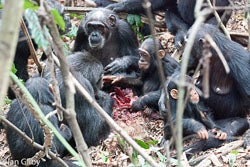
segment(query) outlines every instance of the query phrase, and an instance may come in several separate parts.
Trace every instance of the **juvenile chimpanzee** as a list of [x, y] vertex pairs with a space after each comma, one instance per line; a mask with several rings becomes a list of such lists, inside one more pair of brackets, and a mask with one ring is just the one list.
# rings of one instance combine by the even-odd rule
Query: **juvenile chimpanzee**
[[139, 49], [140, 58], [138, 63], [140, 70], [140, 76], [134, 77], [118, 76], [113, 78], [108, 76], [104, 77], [104, 81], [109, 79], [113, 80], [112, 82], [118, 85], [125, 85], [132, 86], [137, 92], [139, 97], [132, 105], [132, 109], [136, 111], [144, 109], [145, 106], [154, 109], [158, 110], [158, 101], [160, 97], [160, 88], [161, 86], [159, 73], [158, 73], [156, 56], [159, 55], [163, 67], [165, 78], [173, 74], [175, 70], [179, 69], [179, 64], [173, 58], [168, 55], [166, 55], [164, 50], [159, 40], [156, 40], [156, 43], [159, 47], [158, 53], [156, 52], [153, 38], [149, 38], [144, 41]]
[[[188, 147], [189, 149], [185, 148], [189, 154], [215, 147], [217, 147], [228, 139], [242, 134], [249, 128], [249, 125], [247, 119], [238, 117], [222, 119], [218, 120], [214, 120], [213, 113], [210, 108], [204, 105], [202, 98], [201, 101], [197, 92], [192, 84], [192, 78], [186, 75], [185, 80], [186, 78], [185, 94], [189, 97], [186, 104], [183, 115], [183, 135], [185, 136], [193, 134], [197, 134], [201, 140], [193, 144]], [[180, 76], [178, 71], [172, 75], [169, 80], [166, 81], [167, 95], [169, 101], [171, 114], [171, 120], [175, 126], [176, 116], [176, 111], [178, 95], [177, 84]], [[159, 108], [161, 113], [165, 119], [164, 136], [163, 143], [165, 139], [169, 139], [172, 135], [170, 127], [170, 124], [166, 118], [168, 115], [168, 111], [165, 106], [165, 100], [164, 95], [162, 92], [159, 102]]]
[[[189, 70], [195, 69], [199, 61], [202, 56], [202, 51], [204, 48], [205, 37], [208, 33], [215, 42], [218, 47], [221, 51], [231, 71], [227, 74], [221, 61], [216, 51], [212, 48], [210, 49], [212, 54], [209, 65], [209, 98], [203, 98], [204, 103], [211, 111], [213, 115], [216, 122], [222, 121], [221, 126], [228, 130], [225, 131], [229, 137], [229, 135], [234, 136], [243, 134], [249, 126], [245, 116], [249, 113], [250, 103], [250, 55], [241, 45], [237, 43], [227, 39], [215, 26], [208, 24], [203, 24], [199, 29], [197, 33], [188, 66]], [[200, 75], [197, 81], [197, 85], [202, 91], [203, 73], [203, 69], [201, 69]]]
[[[34, 138], [34, 141], [42, 145], [44, 144], [44, 133], [39, 124], [37, 120], [35, 120], [32, 114], [23, 102], [18, 98], [13, 100], [11, 104], [9, 112], [7, 114], [7, 119], [24, 132], [31, 138]], [[33, 77], [28, 79], [25, 85], [28, 90], [38, 104], [44, 114], [46, 115], [55, 110], [55, 107], [52, 106], [54, 99], [53, 95], [49, 87], [49, 83], [44, 78], [38, 77]], [[6, 126], [5, 128], [6, 130], [7, 140], [12, 157], [14, 160], [18, 160], [19, 166], [23, 166], [26, 164], [21, 164], [28, 158], [30, 158], [36, 154], [39, 150], [26, 143], [14, 130]], [[57, 117], [54, 115], [48, 118], [55, 127], [68, 142], [72, 136], [70, 129], [66, 125], [62, 124], [60, 125]], [[53, 142], [52, 151], [56, 151], [60, 156], [63, 156], [65, 152], [65, 148], [57, 138], [58, 137], [54, 137]], [[50, 159], [46, 159], [46, 162], [40, 161], [39, 167], [40, 166], [48, 167], [57, 166], [53, 163], [58, 163], [55, 161]]]
[[131, 29], [128, 23], [119, 18], [115, 13], [110, 10], [102, 8], [98, 8], [86, 14], [79, 27], [75, 41], [75, 45], [73, 51], [79, 51], [86, 50], [99, 60], [101, 61], [104, 67], [105, 73], [110, 74], [114, 74], [119, 72], [125, 73], [129, 73], [138, 69], [137, 60], [138, 62], [138, 43], [137, 39], [135, 35]]
[[[195, 19], [194, 14], [194, 7], [195, 9], [196, 0], [149, 0], [151, 3], [151, 7], [152, 11], [164, 10], [165, 12], [166, 25], [169, 31], [175, 35], [175, 45], [178, 46], [180, 45], [180, 42], [183, 42], [185, 36], [190, 26], [194, 23]], [[142, 4], [143, 4], [143, 0], [124, 0], [120, 2], [112, 4], [107, 7], [108, 8], [116, 12], [139, 13], [145, 13], [145, 11]], [[218, 23], [215, 17], [211, 13], [207, 18], [206, 22], [212, 24], [217, 25]], [[225, 6], [229, 5], [229, 1], [227, 0], [216, 0], [215, 2], [215, 6]], [[231, 11], [227, 11], [223, 17], [222, 20], [223, 23], [226, 24], [231, 15]], [[218, 10], [219, 15], [222, 16], [224, 11], [220, 10], [219, 12]]]
[[[100, 90], [101, 84], [102, 86], [102, 81], [101, 76], [103, 72], [103, 67], [100, 61], [90, 54], [85, 51], [83, 52], [77, 52], [67, 57], [67, 62], [73, 75], [80, 83], [98, 103], [111, 117], [112, 113], [113, 102], [110, 96], [106, 93]], [[101, 117], [98, 113], [85, 98], [78, 91], [75, 95], [75, 105], [76, 117], [84, 138], [88, 146], [93, 146], [98, 144], [101, 140], [106, 138], [110, 131], [109, 125]], [[65, 93], [65, 89], [63, 84], [63, 80], [59, 69], [57, 69], [56, 72], [58, 82], [63, 106], [64, 107], [66, 106]], [[46, 79], [51, 80], [48, 67], [45, 68], [44, 76]]]

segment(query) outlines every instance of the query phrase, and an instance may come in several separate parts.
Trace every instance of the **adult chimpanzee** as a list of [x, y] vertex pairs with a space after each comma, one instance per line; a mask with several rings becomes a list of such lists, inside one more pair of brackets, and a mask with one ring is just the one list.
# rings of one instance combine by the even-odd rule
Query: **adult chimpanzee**
[[77, 34], [73, 51], [79, 51], [86, 50], [99, 60], [101, 61], [104, 67], [105, 73], [112, 74], [120, 72], [130, 73], [130, 72], [138, 69], [137, 60], [138, 62], [138, 43], [137, 39], [135, 35], [131, 29], [128, 23], [120, 19], [115, 13], [110, 10], [102, 8], [98, 8], [86, 14], [79, 27]]
[[[175, 39], [175, 45], [177, 46], [181, 44], [179, 43], [184, 41], [183, 40], [190, 26], [194, 23], [195, 19], [194, 14], [194, 8], [197, 0], [149, 0], [151, 3], [151, 7], [152, 11], [164, 10], [165, 11], [165, 15], [166, 23], [168, 30], [176, 36]], [[143, 4], [143, 0], [124, 0], [124, 1], [117, 3], [112, 4], [107, 7], [108, 8], [116, 12], [139, 13], [144, 13], [144, 9], [142, 5]], [[229, 5], [229, 1], [227, 0], [216, 0], [215, 3], [216, 6], [225, 6]], [[214, 24], [218, 24], [216, 18], [211, 14], [207, 19], [206, 23]], [[226, 24], [232, 13], [228, 11], [223, 17], [222, 20], [224, 24]], [[222, 16], [224, 11], [220, 10], [222, 11], [218, 11], [219, 15]]]
[[[250, 107], [250, 65], [250, 54], [239, 44], [233, 41], [227, 39], [217, 28], [212, 25], [207, 24], [203, 24], [199, 29], [197, 33], [188, 66], [189, 70], [193, 70], [197, 65], [199, 60], [202, 56], [202, 51], [204, 48], [203, 44], [205, 40], [205, 35], [209, 34], [215, 42], [221, 51], [224, 56], [226, 61], [229, 66], [230, 70], [229, 74], [226, 73], [222, 63], [216, 51], [211, 48], [212, 57], [210, 59], [209, 67], [210, 65], [209, 82], [210, 86], [209, 87], [210, 96], [205, 101], [206, 105], [212, 109], [214, 113], [215, 119], [228, 118], [237, 116], [241, 117], [245, 117]], [[197, 85], [201, 88], [202, 78], [202, 71]]]
[[109, 79], [113, 80], [112, 82], [118, 85], [126, 85], [133, 86], [135, 90], [137, 90], [139, 97], [132, 105], [132, 109], [136, 111], [144, 109], [145, 106], [154, 109], [158, 110], [158, 101], [160, 97], [160, 86], [161, 88], [160, 78], [159, 74], [157, 70], [157, 63], [156, 56], [159, 55], [162, 63], [165, 77], [167, 77], [173, 74], [175, 70], [179, 69], [179, 64], [173, 58], [168, 55], [166, 55], [164, 50], [159, 40], [156, 40], [156, 43], [159, 47], [158, 54], [155, 50], [154, 40], [151, 38], [149, 38], [144, 41], [139, 49], [140, 58], [138, 62], [139, 67], [141, 72], [139, 77], [126, 77], [122, 76], [112, 77], [108, 76], [104, 77], [104, 80], [109, 80]]
[[[74, 76], [80, 83], [99, 104], [109, 115], [112, 115], [113, 102], [110, 96], [106, 93], [100, 90], [101, 85], [102, 83], [101, 76], [103, 72], [103, 67], [100, 61], [86, 51], [84, 52], [77, 52], [67, 57], [67, 63], [69, 64], [71, 72]], [[81, 130], [85, 140], [88, 146], [93, 146], [98, 144], [101, 140], [106, 138], [110, 131], [110, 127], [91, 105], [78, 91], [75, 95], [75, 105], [76, 117]], [[63, 108], [66, 106], [65, 94], [65, 90], [60, 70], [58, 68], [56, 71], [57, 79], [59, 84], [60, 94], [62, 101]], [[51, 80], [49, 72], [46, 66], [44, 76], [46, 79]]]
[[[183, 115], [183, 135], [197, 134], [201, 140], [191, 145], [187, 148], [185, 148], [189, 154], [193, 154], [199, 151], [203, 150], [203, 151], [210, 148], [217, 147], [224, 142], [229, 140], [236, 136], [243, 134], [249, 127], [249, 124], [246, 118], [235, 117], [231, 118], [225, 118], [218, 120], [214, 120], [212, 110], [203, 104], [203, 99], [200, 100], [199, 96], [197, 92], [192, 84], [192, 79], [190, 76], [186, 76], [186, 80], [185, 93], [188, 97], [185, 109]], [[174, 126], [175, 125], [176, 117], [176, 111], [178, 95], [177, 85], [179, 78], [179, 71], [178, 71], [172, 75], [169, 80], [166, 81], [167, 95], [169, 101], [171, 114], [171, 120]], [[167, 139], [169, 139], [172, 135], [171, 131], [170, 124], [167, 119], [168, 111], [165, 106], [165, 100], [164, 95], [162, 92], [159, 102], [159, 108], [161, 113], [165, 119], [164, 136], [162, 143]]]
[[[44, 133], [40, 126], [37, 120], [35, 120], [32, 114], [23, 102], [18, 98], [13, 100], [11, 104], [9, 112], [7, 114], [7, 119], [24, 132], [31, 138], [34, 138], [34, 141], [42, 145], [44, 144]], [[28, 90], [33, 97], [36, 101], [44, 114], [46, 115], [55, 110], [55, 107], [52, 106], [54, 99], [53, 95], [49, 87], [48, 81], [43, 78], [39, 77], [33, 77], [28, 79], [25, 85]], [[34, 148], [30, 145], [25, 142], [14, 130], [7, 126], [5, 127], [6, 131], [7, 139], [12, 157], [14, 160], [18, 160], [19, 166], [23, 166], [26, 164], [22, 164], [27, 158], [31, 158], [39, 150]], [[51, 122], [64, 138], [69, 141], [72, 135], [70, 130], [67, 126], [62, 124], [60, 125], [57, 117], [54, 115], [49, 118]], [[63, 156], [65, 152], [65, 148], [55, 136], [53, 139], [53, 144], [52, 151], [56, 151], [60, 156]], [[50, 159], [46, 159], [46, 162], [40, 161], [39, 166], [49, 167], [56, 166], [56, 161]]]
[[[215, 26], [208, 24], [203, 24], [199, 29], [197, 33], [189, 62], [189, 70], [195, 69], [199, 61], [202, 56], [202, 50], [208, 46], [204, 46], [204, 42], [206, 41], [205, 37], [208, 33], [215, 42], [218, 47], [221, 51], [224, 56], [227, 63], [229, 65], [230, 71], [228, 74], [226, 73], [223, 65], [216, 51], [212, 48], [210, 49], [212, 54], [209, 65], [210, 69], [209, 74], [209, 97], [202, 99], [207, 107], [209, 107], [214, 117], [214, 121], [219, 122], [222, 118], [222, 125], [225, 129], [229, 129], [231, 130], [234, 125], [234, 132], [224, 131], [233, 136], [242, 134], [249, 126], [246, 119], [246, 115], [249, 113], [250, 103], [250, 54], [239, 44], [235, 42], [228, 40]], [[202, 82], [203, 74], [202, 70], [197, 82], [197, 86], [202, 90]], [[244, 127], [241, 131], [237, 131], [237, 128]], [[223, 121], [223, 119], [228, 119], [227, 121]]]

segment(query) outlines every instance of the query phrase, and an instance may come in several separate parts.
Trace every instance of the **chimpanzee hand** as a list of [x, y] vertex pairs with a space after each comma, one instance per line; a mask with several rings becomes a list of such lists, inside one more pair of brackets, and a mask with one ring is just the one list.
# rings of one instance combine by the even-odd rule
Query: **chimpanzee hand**
[[225, 140], [227, 137], [227, 133], [224, 132], [218, 129], [212, 129], [212, 132], [215, 136], [214, 137], [220, 140]]
[[158, 104], [160, 113], [163, 117], [167, 114], [167, 110], [165, 104], [165, 100], [164, 93], [161, 93], [160, 100], [159, 98]]
[[184, 44], [186, 40], [187, 35], [187, 31], [185, 30], [179, 30], [176, 34], [174, 43], [176, 48], [179, 49], [183, 48]]
[[124, 2], [120, 2], [118, 3], [114, 3], [107, 6], [106, 8], [114, 11], [115, 12], [127, 12], [123, 10], [125, 9], [125, 3]]
[[201, 140], [202, 139], [207, 140], [209, 136], [208, 133], [209, 132], [205, 129], [201, 129], [197, 131], [197, 134]]
[[132, 103], [132, 107], [131, 105], [133, 111], [138, 111], [143, 110], [145, 106], [143, 102], [142, 98], [139, 97], [137, 100]]
[[107, 74], [111, 75], [122, 72], [126, 69], [125, 61], [122, 60], [124, 59], [120, 59], [118, 58], [116, 59], [105, 67], [104, 70], [104, 74], [107, 75]]

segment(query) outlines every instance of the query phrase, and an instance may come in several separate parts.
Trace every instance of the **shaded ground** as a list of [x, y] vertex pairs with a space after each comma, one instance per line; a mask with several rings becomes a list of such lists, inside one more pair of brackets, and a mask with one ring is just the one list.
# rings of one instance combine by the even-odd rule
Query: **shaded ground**
[[[150, 113], [149, 111], [131, 112], [130, 107], [131, 101], [135, 98], [130, 90], [121, 90], [125, 92], [124, 96], [126, 96], [125, 101], [119, 101], [113, 92], [112, 97], [118, 101], [114, 109], [114, 119], [129, 135], [135, 139], [139, 139], [145, 142], [151, 141], [160, 141], [163, 134], [163, 122], [158, 113]], [[134, 151], [114, 132], [112, 132], [109, 137], [98, 146], [90, 148], [90, 152], [94, 166], [129, 166], [132, 160], [136, 160], [135, 158], [131, 158]], [[228, 144], [221, 148], [212, 149], [205, 152], [201, 152], [190, 160], [188, 164], [192, 165], [196, 162], [200, 163], [200, 159], [204, 159], [204, 157], [209, 157], [207, 162], [202, 162], [200, 166], [230, 166], [230, 165], [239, 167], [246, 166], [250, 166], [250, 150], [243, 147], [241, 137], [238, 141], [232, 142], [230, 147]], [[245, 18], [245, 14], [243, 10], [238, 10], [233, 12], [233, 15], [227, 26], [227, 27], [230, 32], [243, 33], [247, 33], [247, 22]], [[11, 157], [8, 148], [7, 142], [6, 142], [4, 130], [0, 130], [0, 167], [2, 166], [1, 164]], [[144, 151], [148, 153], [152, 156], [159, 162], [161, 162], [161, 158], [160, 153], [164, 154], [167, 152], [156, 144], [149, 149]], [[165, 33], [159, 37], [169, 52], [173, 52], [173, 37], [169, 33]], [[234, 3], [238, 5], [245, 5], [244, 1], [239, 0], [239, 1], [234, 0]], [[175, 151], [171, 149], [170, 153], [171, 157], [174, 157]], [[8, 105], [5, 105], [4, 111], [8, 112]], [[191, 141], [186, 141], [185, 144], [187, 144]], [[152, 148], [156, 149], [152, 152]]]

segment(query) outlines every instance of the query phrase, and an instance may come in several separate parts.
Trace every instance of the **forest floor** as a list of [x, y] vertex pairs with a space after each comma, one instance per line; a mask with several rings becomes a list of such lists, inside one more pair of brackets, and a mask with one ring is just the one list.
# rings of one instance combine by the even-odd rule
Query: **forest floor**
[[[163, 121], [159, 113], [151, 113], [147, 111], [131, 112], [130, 105], [132, 99], [136, 98], [131, 91], [130, 89], [118, 90], [110, 95], [116, 100], [116, 105], [114, 108], [114, 119], [118, 125], [130, 135], [134, 139], [140, 140], [146, 143], [151, 143], [150, 148], [145, 150], [145, 152], [151, 155], [159, 163], [164, 161], [164, 158], [167, 152], [164, 148], [159, 146], [159, 143], [163, 135]], [[197, 165], [202, 167], [207, 166], [234, 166], [241, 167], [250, 166], [250, 149], [243, 148], [243, 143], [241, 138], [238, 140], [224, 145], [219, 148], [216, 148], [201, 152], [194, 156], [186, 162], [184, 166], [195, 166]], [[90, 147], [90, 153], [94, 166], [117, 166], [121, 167], [132, 166], [130, 162], [143, 161], [140, 157], [133, 152], [133, 150], [116, 132], [112, 131], [108, 138], [99, 145], [95, 147]], [[243, 33], [247, 33], [248, 28], [244, 10], [235, 10], [227, 26], [228, 32]], [[7, 159], [11, 159], [11, 157], [5, 135], [4, 130], [0, 130], [0, 167], [6, 163]], [[159, 37], [169, 52], [174, 52], [173, 43], [173, 36], [166, 32]], [[168, 151], [171, 158], [170, 166], [175, 166], [175, 150]], [[238, 5], [245, 5], [245, 0], [235, 1], [233, 2]], [[8, 104], [3, 109], [5, 113], [8, 112]], [[188, 144], [191, 141], [185, 141], [184, 145]], [[162, 29], [158, 31], [165, 32]], [[123, 97], [119, 99], [118, 95]], [[141, 166], [147, 166], [145, 164]]]

